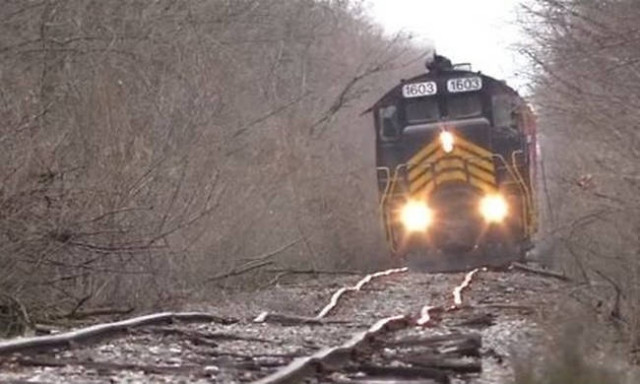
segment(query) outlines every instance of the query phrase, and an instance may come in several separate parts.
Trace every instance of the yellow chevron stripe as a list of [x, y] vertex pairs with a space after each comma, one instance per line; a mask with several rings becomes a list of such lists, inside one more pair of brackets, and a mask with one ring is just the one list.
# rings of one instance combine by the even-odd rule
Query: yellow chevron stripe
[[478, 166], [484, 168], [488, 171], [494, 172], [495, 167], [491, 157], [482, 157], [477, 154], [470, 151], [466, 148], [458, 147], [454, 147], [454, 149], [450, 154], [458, 156], [468, 161], [468, 162], [472, 162]]
[[436, 172], [439, 172], [447, 168], [457, 168], [464, 169], [465, 165], [464, 161], [461, 158], [457, 157], [444, 157], [443, 159], [439, 161], [435, 164], [435, 168]]
[[[432, 179], [423, 184], [421, 178], [420, 183], [415, 183], [412, 190], [410, 191], [410, 195], [415, 198], [422, 197], [431, 193], [436, 188], [436, 180]], [[466, 174], [459, 170], [454, 170], [438, 175], [437, 180], [438, 185], [446, 182], [455, 181], [467, 182]], [[470, 177], [468, 183], [486, 193], [494, 193], [498, 190], [494, 183], [489, 183], [481, 179], [474, 177]]]
[[429, 172], [433, 172], [433, 169], [434, 163], [430, 163], [424, 162], [422, 163], [417, 165], [413, 168], [409, 170], [408, 175], [408, 179], [411, 181], [425, 174]]
[[484, 148], [478, 145], [459, 136], [456, 136], [454, 142], [454, 146], [458, 145], [459, 146], [467, 149], [472, 152], [477, 153], [481, 157], [491, 157], [491, 152]]
[[[476, 178], [481, 180], [490, 185], [495, 186], [496, 184], [495, 175], [475, 166], [470, 165], [466, 168], [471, 178]], [[465, 169], [463, 163], [460, 159], [454, 159], [450, 160], [444, 160], [436, 164], [435, 168], [436, 172], [440, 172], [446, 169], [455, 170], [465, 172]], [[419, 186], [433, 179], [433, 172], [429, 170], [414, 180], [410, 180], [410, 192], [412, 192]]]
[[434, 151], [440, 147], [440, 140], [434, 140], [424, 147], [408, 160], [409, 168], [410, 168], [421, 163], [423, 159], [429, 155]]
[[[446, 153], [442, 150], [440, 142], [437, 138], [421, 149], [409, 159], [408, 166], [409, 191], [412, 196], [430, 194], [437, 184], [453, 181], [459, 181], [466, 182], [483, 191], [488, 193], [496, 191], [495, 168], [490, 151], [457, 135], [456, 134], [453, 152]], [[437, 174], [444, 169], [445, 173]], [[433, 177], [435, 171], [438, 176]]]
[[495, 173], [491, 173], [487, 171], [472, 164], [468, 164], [470, 165], [466, 168], [471, 176], [482, 180], [490, 184], [495, 186], [496, 184], [496, 180]]
[[414, 168], [413, 170], [409, 171], [408, 179], [410, 185], [417, 183], [418, 185], [424, 183], [424, 180], [431, 177], [434, 170], [437, 172], [445, 168], [459, 168], [464, 169], [464, 160], [467, 160], [467, 168], [472, 175], [480, 175], [478, 176], [495, 185], [495, 174], [494, 167], [490, 166], [491, 164], [481, 159], [460, 156], [464, 154], [459, 152], [454, 154], [451, 158], [443, 157], [440, 159], [436, 159], [432, 162], [427, 164], [423, 164]]
[[433, 179], [433, 172], [429, 170], [423, 174], [418, 178], [415, 180], [409, 182], [409, 187], [410, 193], [411, 193], [415, 192], [416, 188], [418, 188], [427, 183]]
[[424, 173], [420, 175], [417, 179], [413, 180], [410, 180], [409, 183], [410, 192], [412, 192], [417, 188], [425, 184], [433, 179], [433, 173], [430, 169]]
[[492, 160], [476, 157], [466, 157], [466, 159], [469, 164], [481, 169], [488, 173], [495, 174], [495, 166]]
[[435, 152], [431, 154], [426, 158], [419, 163], [410, 168], [408, 172], [408, 176], [409, 180], [413, 180], [424, 173], [431, 168], [432, 165], [436, 163], [436, 161], [444, 156], [444, 152], [438, 147]]
[[[440, 148], [434, 153], [426, 159], [423, 163], [434, 163], [444, 157], [449, 156], [456, 156], [466, 160], [471, 163], [480, 167], [484, 168], [488, 171], [495, 172], [495, 168], [493, 162], [486, 158], [482, 158], [473, 153], [468, 151], [465, 149], [454, 146], [453, 151], [447, 154]], [[409, 175], [410, 179], [415, 172], [416, 171], [411, 172], [410, 170]]]
[[463, 170], [452, 170], [444, 173], [440, 174], [435, 178], [435, 183], [439, 184], [451, 181], [461, 181], [465, 182], [467, 181], [467, 177]]
[[[481, 180], [491, 185], [496, 185], [495, 180], [495, 176], [492, 174], [477, 168], [469, 166], [465, 170], [464, 166], [459, 166], [453, 162], [449, 162], [445, 165], [443, 160], [436, 165], [436, 172], [440, 172], [445, 171], [445, 172], [454, 171], [461, 171], [469, 174], [469, 178], [476, 178]], [[437, 177], [439, 177], [439, 173], [435, 173], [438, 175]]]
[[437, 147], [437, 149], [427, 157], [420, 162], [421, 167], [415, 167], [409, 170], [409, 181], [417, 177], [425, 171], [425, 168], [429, 168], [432, 165], [436, 163], [441, 159], [447, 155], [441, 148], [442, 147]]
[[[427, 158], [431, 157], [435, 154], [433, 152], [440, 148], [440, 140], [437, 137], [428, 144], [409, 159], [408, 163], [410, 168], [417, 165], [422, 162]], [[491, 157], [491, 152], [482, 147], [479, 146], [472, 142], [467, 140], [460, 136], [456, 135], [454, 141], [454, 148], [461, 147], [468, 150], [467, 151], [480, 157], [489, 158]]]
[[[454, 147], [459, 146], [464, 147], [468, 149], [472, 152], [476, 153], [482, 157], [491, 157], [491, 152], [485, 148], [478, 145], [474, 143], [459, 135], [454, 135]], [[435, 137], [429, 144], [424, 147], [419, 151], [411, 158], [410, 162], [416, 163], [418, 162], [429, 153], [433, 151], [435, 148], [441, 146], [440, 142], [439, 137]]]
[[[475, 168], [474, 166], [469, 166], [466, 170], [469, 174], [470, 178], [476, 178], [481, 180], [490, 185], [496, 185], [495, 175], [487, 172], [479, 168]], [[453, 171], [460, 171], [465, 172], [465, 168], [459, 164], [463, 162], [457, 158], [452, 161], [447, 159], [447, 163], [440, 162], [435, 165], [436, 172], [440, 172], [446, 169]], [[409, 191], [412, 193], [420, 186], [434, 179], [433, 172], [430, 170], [424, 173], [414, 180], [411, 180], [409, 184]]]

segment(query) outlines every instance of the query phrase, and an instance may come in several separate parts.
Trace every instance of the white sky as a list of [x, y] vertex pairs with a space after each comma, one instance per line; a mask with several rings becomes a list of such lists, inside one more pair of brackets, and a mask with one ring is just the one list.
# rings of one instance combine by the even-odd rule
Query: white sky
[[518, 75], [518, 56], [512, 46], [523, 39], [515, 23], [519, 0], [368, 0], [374, 19], [380, 22], [390, 34], [400, 30], [411, 33], [421, 42], [433, 42], [438, 53], [448, 57], [455, 63], [470, 62], [473, 69], [494, 77], [507, 80], [510, 85], [520, 89], [525, 79]]

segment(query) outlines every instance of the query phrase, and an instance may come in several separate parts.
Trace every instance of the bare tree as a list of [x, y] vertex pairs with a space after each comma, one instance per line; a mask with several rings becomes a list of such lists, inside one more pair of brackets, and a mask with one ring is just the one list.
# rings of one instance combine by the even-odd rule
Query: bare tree
[[551, 187], [551, 208], [558, 221], [549, 230], [558, 234], [565, 251], [556, 261], [572, 271], [603, 297], [608, 317], [615, 323], [630, 331], [634, 337], [631, 348], [636, 349], [640, 333], [638, 313], [638, 279], [640, 271], [640, 197], [640, 133], [638, 129], [640, 94], [640, 36], [636, 21], [640, 15], [640, 6], [634, 1], [602, 1], [538, 0], [525, 9], [525, 24], [533, 44], [523, 49], [536, 70], [533, 77], [535, 102], [538, 108], [543, 139], [542, 147]]
[[[370, 21], [357, 1], [276, 0], [272, 1], [173, 0], [120, 2], [116, 1], [46, 0], [35, 2], [4, 0], [0, 8], [0, 161], [7, 166], [0, 167], [0, 291], [8, 306], [20, 305], [34, 321], [78, 315], [87, 308], [106, 307], [116, 310], [170, 305], [215, 276], [238, 270], [250, 259], [293, 242], [272, 259], [283, 267], [330, 268], [357, 264], [363, 254], [381, 255], [376, 217], [373, 159], [369, 120], [356, 117], [389, 80], [382, 77], [398, 68], [416, 52], [406, 37], [388, 38]], [[250, 279], [274, 277], [253, 267]]]

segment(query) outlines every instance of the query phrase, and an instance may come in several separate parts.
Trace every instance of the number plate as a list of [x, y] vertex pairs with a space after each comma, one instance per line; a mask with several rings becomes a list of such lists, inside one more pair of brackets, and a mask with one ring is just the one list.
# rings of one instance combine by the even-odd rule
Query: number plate
[[437, 93], [437, 87], [436, 83], [431, 81], [432, 82], [427, 82], [406, 84], [403, 86], [402, 91], [403, 97], [408, 98], [413, 98], [418, 97], [429, 96], [433, 95]]
[[482, 78], [477, 76], [475, 77], [452, 78], [447, 81], [447, 88], [448, 92], [452, 93], [456, 93], [476, 91], [482, 89]]

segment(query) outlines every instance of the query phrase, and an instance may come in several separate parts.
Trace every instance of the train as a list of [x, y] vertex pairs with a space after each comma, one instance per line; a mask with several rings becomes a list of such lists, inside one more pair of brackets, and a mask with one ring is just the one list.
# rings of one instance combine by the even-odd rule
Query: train
[[533, 245], [533, 239], [538, 227], [536, 195], [536, 169], [537, 159], [536, 122], [533, 110], [523, 97], [505, 82], [472, 70], [469, 65], [454, 65], [444, 56], [435, 55], [427, 64], [426, 72], [400, 82], [380, 98], [369, 110], [373, 115], [375, 134], [377, 177], [380, 209], [385, 236], [392, 254], [410, 265], [426, 264], [447, 270], [465, 269], [482, 265], [500, 267], [521, 259]]

